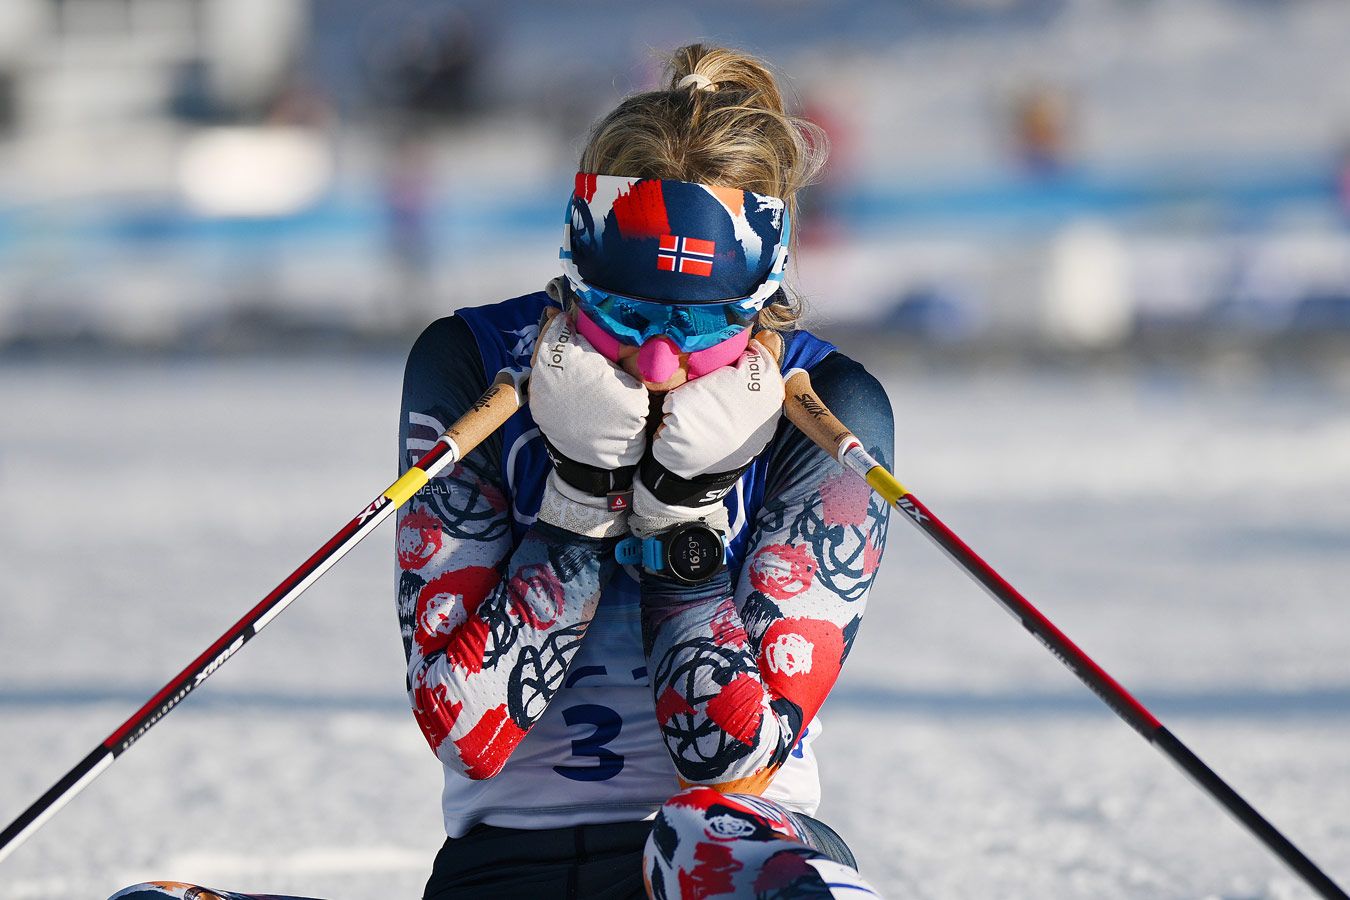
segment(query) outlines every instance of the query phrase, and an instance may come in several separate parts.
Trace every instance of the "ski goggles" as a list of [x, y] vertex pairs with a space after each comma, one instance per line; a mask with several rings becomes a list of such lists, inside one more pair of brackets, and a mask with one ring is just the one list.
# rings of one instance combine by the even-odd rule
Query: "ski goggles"
[[752, 323], [761, 306], [746, 301], [693, 305], [674, 305], [607, 294], [591, 291], [589, 298], [578, 294], [579, 305], [584, 313], [604, 331], [623, 344], [638, 346], [655, 337], [667, 337], [683, 352], [694, 352], [707, 349], [735, 337]]
[[705, 350], [740, 334], [781, 287], [792, 232], [783, 200], [742, 190], [672, 180], [640, 179], [579, 173], [568, 207], [560, 258], [564, 272], [582, 310], [601, 329], [620, 342], [634, 346], [664, 335], [684, 353]]

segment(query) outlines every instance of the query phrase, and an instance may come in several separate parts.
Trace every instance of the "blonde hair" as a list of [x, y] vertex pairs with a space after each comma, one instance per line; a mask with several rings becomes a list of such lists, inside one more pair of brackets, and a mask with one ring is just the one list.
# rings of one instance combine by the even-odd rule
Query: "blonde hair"
[[[792, 224], [794, 246], [797, 233], [797, 192], [820, 176], [828, 151], [828, 140], [823, 130], [806, 119], [788, 113], [774, 74], [763, 60], [733, 49], [692, 44], [676, 50], [667, 61], [665, 89], [631, 95], [594, 126], [580, 160], [580, 171], [596, 174], [677, 180], [735, 187], [784, 199]], [[794, 328], [803, 311], [800, 295], [784, 290], [789, 302], [764, 307], [758, 319], [762, 327], [783, 331]]]

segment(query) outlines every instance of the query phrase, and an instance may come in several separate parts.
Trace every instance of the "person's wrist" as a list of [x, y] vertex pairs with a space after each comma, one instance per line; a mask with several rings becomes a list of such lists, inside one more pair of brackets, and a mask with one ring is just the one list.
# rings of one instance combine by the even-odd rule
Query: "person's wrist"
[[679, 579], [668, 573], [640, 570], [639, 579], [641, 590], [641, 605], [647, 609], [680, 607], [691, 603], [705, 603], [709, 596], [725, 596], [731, 594], [731, 573], [725, 567], [705, 581], [698, 583], [689, 583]]
[[628, 521], [629, 530], [639, 538], [652, 537], [679, 525], [700, 522], [717, 531], [725, 537], [729, 535], [730, 529], [728, 514], [725, 507], [720, 501], [696, 506], [688, 506], [671, 503], [661, 500], [645, 485], [640, 472], [633, 481], [632, 512]]
[[537, 520], [582, 536], [601, 539], [622, 536], [629, 531], [629, 514], [627, 501], [616, 509], [613, 495], [596, 496], [574, 487], [561, 478], [556, 470], [548, 475], [542, 498]]
[[660, 501], [642, 484], [640, 477], [635, 481], [633, 511], [627, 523], [633, 536], [620, 544], [615, 553], [621, 561], [639, 565], [645, 598], [648, 588], [670, 591], [672, 602], [688, 597], [691, 590], [699, 596], [726, 573], [726, 551], [730, 530], [727, 511], [721, 503], [690, 507], [677, 506]]
[[637, 485], [642, 485], [642, 514], [671, 518], [675, 520], [691, 520], [724, 508], [721, 501], [732, 490], [747, 466], [717, 473], [682, 476], [657, 459], [656, 451], [650, 449], [639, 462], [633, 481], [637, 504]]

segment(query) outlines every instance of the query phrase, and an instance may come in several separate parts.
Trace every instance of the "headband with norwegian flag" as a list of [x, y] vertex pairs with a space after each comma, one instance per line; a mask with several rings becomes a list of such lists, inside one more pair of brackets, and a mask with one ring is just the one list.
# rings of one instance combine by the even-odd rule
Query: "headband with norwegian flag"
[[787, 259], [791, 225], [782, 199], [745, 190], [672, 180], [646, 179], [578, 173], [567, 211], [560, 255], [563, 269], [572, 287], [584, 299], [595, 292], [669, 304], [689, 305], [738, 301], [757, 310], [780, 288]]

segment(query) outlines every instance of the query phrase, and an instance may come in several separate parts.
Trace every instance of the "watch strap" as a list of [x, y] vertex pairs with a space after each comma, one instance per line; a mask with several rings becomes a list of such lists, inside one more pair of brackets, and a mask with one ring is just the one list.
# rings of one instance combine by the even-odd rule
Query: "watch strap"
[[665, 557], [665, 545], [662, 537], [653, 537], [642, 540], [642, 562], [644, 570], [658, 574], [666, 572]]
[[618, 542], [614, 551], [616, 561], [623, 565], [632, 565], [639, 566], [650, 573], [660, 573], [665, 571], [665, 547], [661, 537], [640, 538], [636, 536], [631, 536]]

